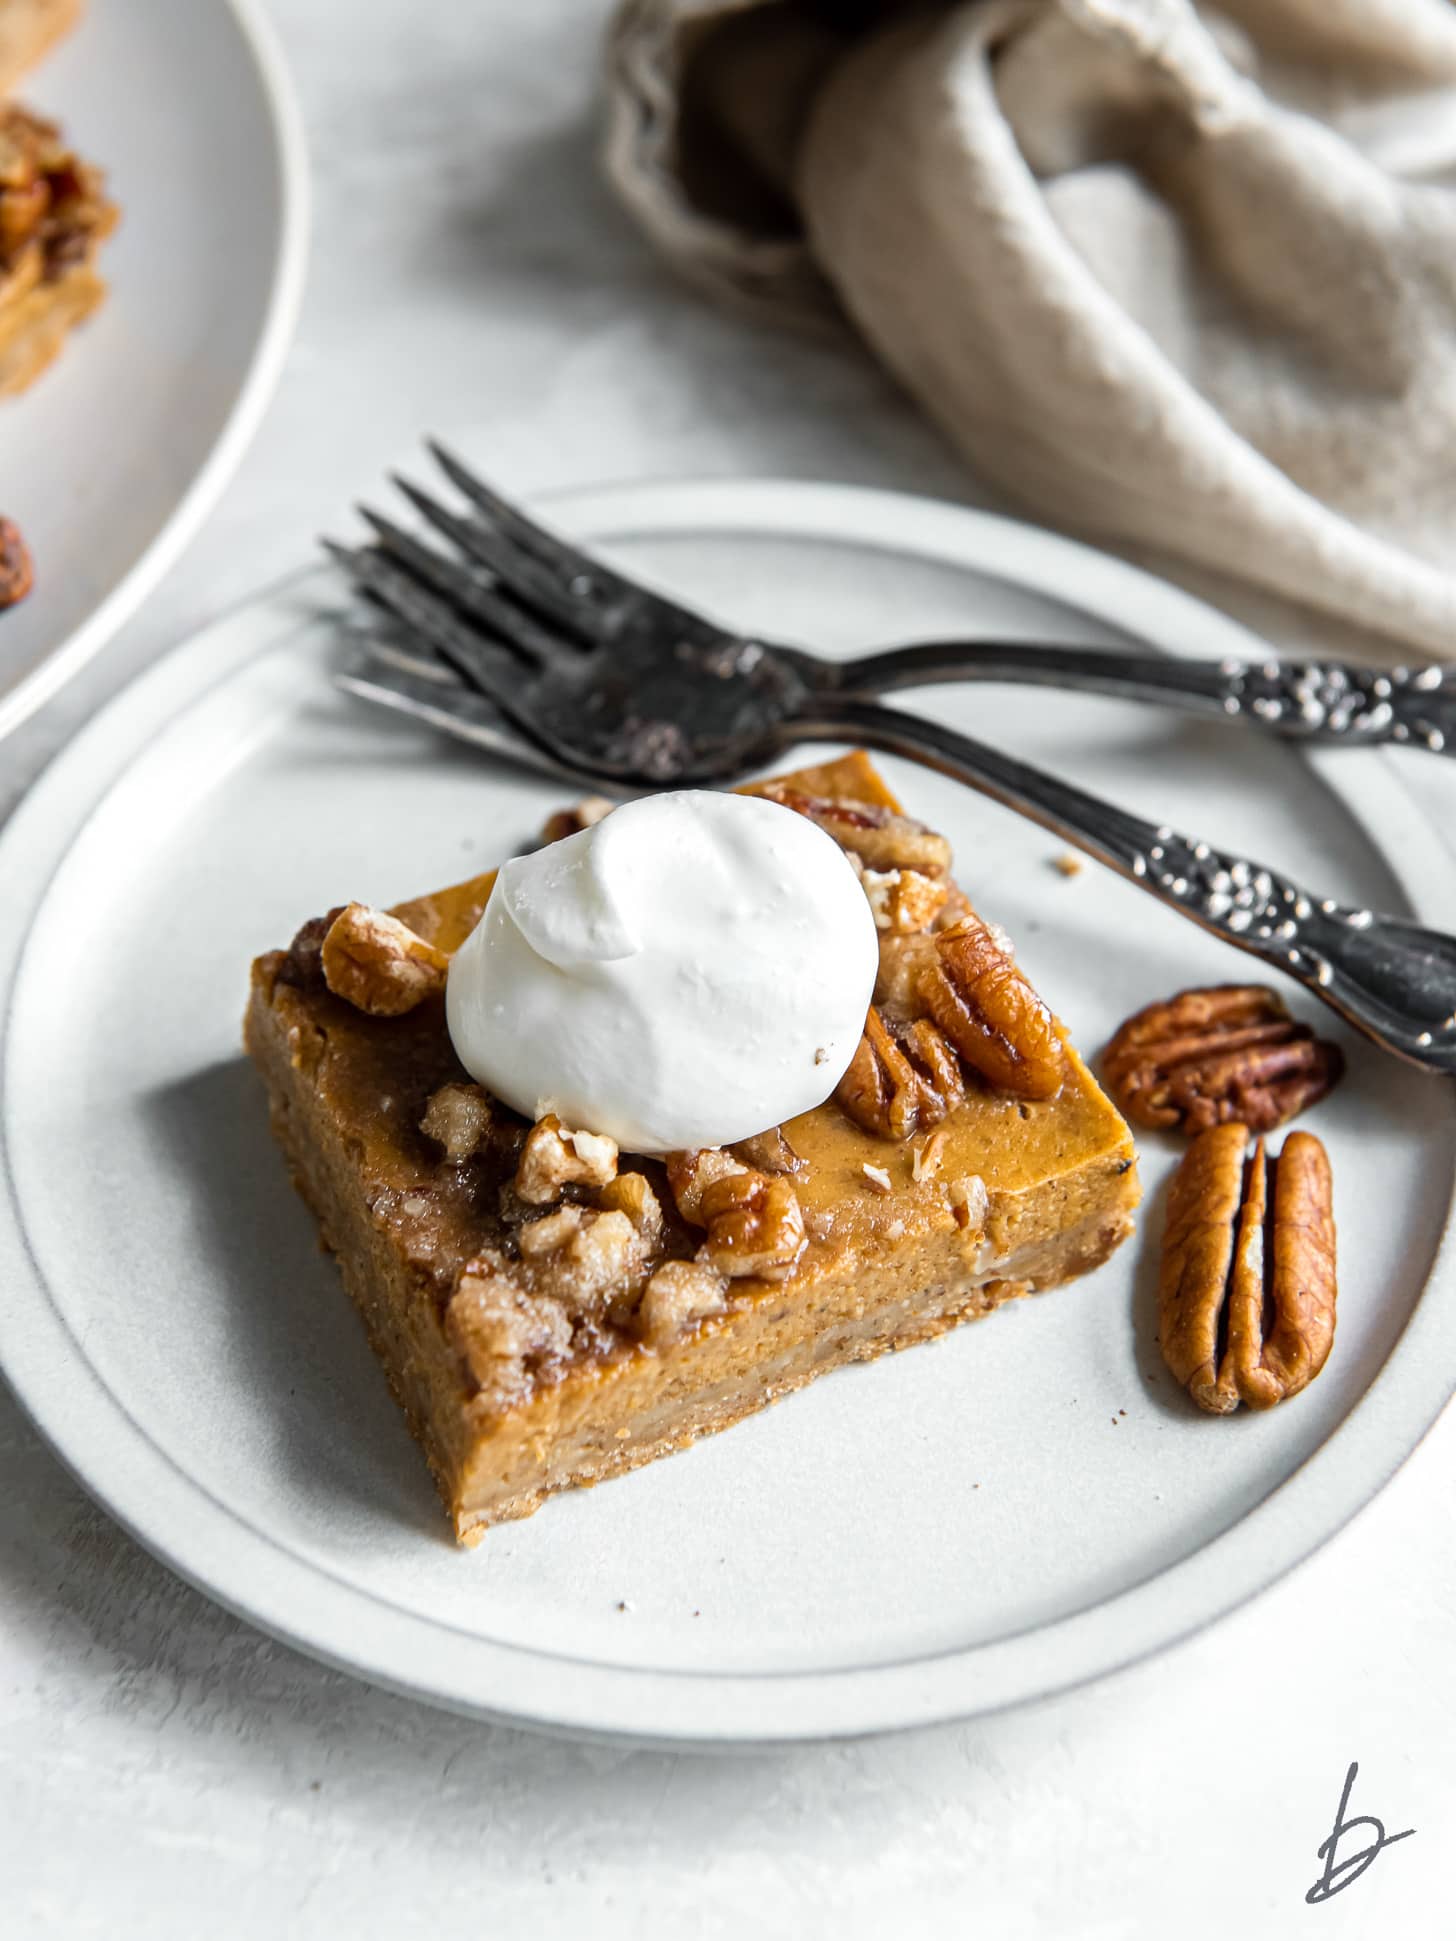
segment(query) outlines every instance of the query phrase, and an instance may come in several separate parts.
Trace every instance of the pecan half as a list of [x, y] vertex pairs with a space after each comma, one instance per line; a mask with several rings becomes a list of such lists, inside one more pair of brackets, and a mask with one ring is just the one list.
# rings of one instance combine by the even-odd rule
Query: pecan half
[[29, 551], [18, 527], [10, 519], [0, 517], [0, 611], [19, 603], [30, 592], [33, 582], [33, 566]]
[[1193, 1141], [1173, 1181], [1164, 1240], [1159, 1289], [1159, 1341], [1168, 1368], [1201, 1408], [1220, 1415], [1244, 1405], [1263, 1410], [1298, 1393], [1320, 1373], [1331, 1351], [1336, 1319], [1336, 1241], [1329, 1160], [1321, 1142], [1308, 1133], [1291, 1133], [1277, 1161], [1269, 1160], [1260, 1137], [1246, 1165], [1250, 1128], [1230, 1122], [1204, 1131]]
[[923, 824], [881, 806], [815, 796], [781, 787], [764, 790], [766, 797], [796, 811], [816, 823], [871, 870], [879, 872], [911, 870], [930, 875], [941, 875], [948, 871], [953, 856], [947, 839]]
[[321, 941], [320, 961], [324, 979], [331, 992], [372, 1016], [393, 1017], [412, 1010], [427, 997], [443, 991], [448, 963], [447, 956], [391, 915], [359, 903], [350, 903], [338, 914]]
[[789, 1277], [808, 1243], [799, 1198], [787, 1181], [751, 1171], [722, 1176], [702, 1191], [701, 1217], [707, 1231], [700, 1259], [727, 1278], [750, 1276], [777, 1281]]
[[834, 1095], [839, 1105], [856, 1124], [884, 1139], [903, 1140], [940, 1123], [964, 1097], [964, 1081], [956, 1056], [934, 1025], [922, 1018], [894, 1031], [874, 1006], [867, 1015], [865, 1031], [848, 1068]]
[[726, 1282], [723, 1276], [696, 1262], [672, 1261], [661, 1265], [650, 1277], [637, 1312], [638, 1332], [651, 1348], [666, 1347], [702, 1319], [722, 1312], [726, 1305]]
[[994, 1086], [1026, 1099], [1048, 1099], [1060, 1089], [1064, 1073], [1064, 1051], [1054, 1015], [1025, 979], [986, 923], [972, 913], [935, 934], [936, 960], [921, 971], [917, 987], [921, 1002], [952, 1047]]
[[1312, 1028], [1292, 1018], [1278, 993], [1268, 987], [1231, 985], [1188, 990], [1142, 1009], [1118, 1029], [1104, 1055], [1104, 1074], [1108, 1089], [1124, 1113], [1137, 1124], [1154, 1129], [1174, 1128], [1195, 1133], [1224, 1122], [1240, 1122], [1256, 1132], [1270, 1131], [1325, 1095], [1343, 1075], [1344, 1059], [1338, 1045], [1315, 1038]]

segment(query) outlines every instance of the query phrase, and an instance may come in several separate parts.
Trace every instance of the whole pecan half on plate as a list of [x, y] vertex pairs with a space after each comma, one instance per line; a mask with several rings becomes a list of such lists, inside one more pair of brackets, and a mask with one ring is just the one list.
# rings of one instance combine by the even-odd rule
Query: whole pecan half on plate
[[1159, 1283], [1159, 1342], [1169, 1370], [1200, 1407], [1216, 1415], [1232, 1412], [1241, 1403], [1264, 1410], [1302, 1391], [1323, 1369], [1334, 1338], [1337, 1284], [1331, 1172], [1325, 1148], [1312, 1134], [1291, 1133], [1277, 1161], [1269, 1159], [1261, 1137], [1248, 1158], [1249, 1128], [1230, 1122], [1198, 1135], [1179, 1166], [1170, 1196]]
[[1188, 990], [1144, 1008], [1120, 1026], [1104, 1054], [1103, 1071], [1108, 1090], [1127, 1117], [1143, 1127], [1197, 1133], [1221, 1123], [1240, 1122], [1256, 1133], [1272, 1130], [1327, 1094], [1344, 1072], [1344, 1059], [1338, 1045], [1316, 1038], [1311, 1027], [1292, 1018], [1276, 991], [1262, 986], [1231, 985]]

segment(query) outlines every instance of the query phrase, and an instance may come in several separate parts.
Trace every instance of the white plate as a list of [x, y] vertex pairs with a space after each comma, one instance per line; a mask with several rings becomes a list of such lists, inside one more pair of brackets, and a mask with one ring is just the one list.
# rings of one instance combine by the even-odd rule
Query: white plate
[[[1098, 1274], [925, 1348], [842, 1374], [685, 1454], [493, 1532], [474, 1554], [453, 1548], [430, 1483], [267, 1132], [262, 1091], [237, 1045], [248, 958], [346, 895], [387, 902], [472, 872], [526, 840], [562, 790], [513, 778], [337, 696], [327, 681], [331, 634], [309, 614], [329, 585], [314, 576], [197, 637], [119, 700], [46, 776], [0, 843], [6, 1195], [0, 1221], [0, 1357], [23, 1402], [82, 1479], [148, 1547], [227, 1605], [319, 1656], [436, 1703], [561, 1729], [703, 1743], [757, 1742], [889, 1728], [992, 1708], [1090, 1677], [1185, 1634], [1278, 1577], [1367, 1500], [1414, 1445], [1456, 1382], [1451, 1272], [1439, 1250], [1456, 1160], [1454, 1093], [1351, 1041], [1348, 1081], [1313, 1117], [1335, 1160], [1344, 1293], [1332, 1363], [1304, 1397], [1263, 1417], [1201, 1418], [1172, 1391], [1152, 1340], [1155, 1245], [1173, 1146], [1145, 1139], [1145, 1230]], [[1248, 647], [1231, 622], [1130, 568], [1034, 530], [928, 502], [824, 486], [703, 484], [639, 487], [557, 500], [554, 515], [625, 561], [739, 622], [842, 646], [976, 628], [1143, 637], [1207, 655]], [[1286, 863], [1317, 889], [1450, 923], [1456, 872], [1381, 756], [1357, 753], [1311, 765], [1267, 741], [1098, 701], [964, 689], [919, 698], [1154, 816]], [[1239, 975], [1240, 958], [1097, 868], [1063, 879], [1046, 835], [940, 778], [889, 763], [909, 804], [955, 838], [961, 875], [1089, 1049], [1133, 1006], [1182, 985]]]
[[17, 521], [35, 557], [36, 585], [27, 601], [0, 616], [0, 736], [17, 725], [111, 637], [177, 558], [238, 464], [272, 393], [294, 325], [306, 252], [307, 161], [298, 115], [271, 31], [252, 0], [94, 0], [76, 33], [23, 82], [21, 98], [59, 119], [82, 153], [105, 167], [123, 216], [100, 261], [112, 291], [104, 307], [70, 339], [58, 361], [21, 397], [0, 402], [0, 511]]

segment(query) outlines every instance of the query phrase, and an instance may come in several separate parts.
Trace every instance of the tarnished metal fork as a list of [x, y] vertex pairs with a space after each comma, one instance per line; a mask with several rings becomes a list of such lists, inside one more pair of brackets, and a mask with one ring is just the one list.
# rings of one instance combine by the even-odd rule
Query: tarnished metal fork
[[1150, 823], [943, 724], [882, 705], [860, 689], [853, 673], [893, 657], [834, 665], [792, 648], [737, 634], [639, 585], [532, 521], [437, 445], [433, 454], [464, 502], [454, 507], [403, 479], [400, 488], [431, 534], [428, 539], [367, 508], [374, 543], [352, 547], [325, 542], [357, 590], [388, 617], [382, 654], [340, 680], [353, 691], [429, 720], [499, 754], [533, 754], [538, 764], [617, 790], [728, 783], [804, 741], [852, 740], [935, 767], [1049, 828], [1192, 920], [1304, 985], [1383, 1047], [1427, 1069], [1456, 1074], [1456, 938], [1319, 897], [1269, 867]]

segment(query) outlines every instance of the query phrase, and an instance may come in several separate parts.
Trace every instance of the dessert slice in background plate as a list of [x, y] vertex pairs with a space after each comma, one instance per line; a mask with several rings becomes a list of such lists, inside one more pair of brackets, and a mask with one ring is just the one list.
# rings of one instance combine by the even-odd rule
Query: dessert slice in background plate
[[266, 1081], [275, 1131], [465, 1542], [495, 1522], [531, 1514], [552, 1491], [603, 1481], [723, 1428], [838, 1366], [912, 1345], [1098, 1266], [1129, 1233], [1140, 1190], [1129, 1129], [948, 875], [949, 850], [934, 833], [906, 820], [867, 757], [858, 754], [757, 787], [839, 837], [871, 899], [881, 959], [869, 1023], [833, 1098], [734, 1146], [639, 1158], [547, 1114], [533, 1126], [475, 1084], [455, 1053], [445, 1017], [446, 966], [482, 917], [495, 872], [400, 906], [390, 919], [352, 906], [306, 925], [292, 945], [255, 962], [245, 1040]]
[[43, 57], [76, 23], [82, 13], [82, 0], [0, 0], [0, 95], [10, 92], [21, 77]]
[[56, 124], [13, 102], [0, 104], [0, 398], [24, 390], [56, 357], [70, 331], [101, 304], [107, 289], [94, 264], [101, 243], [115, 226], [120, 211], [106, 194], [102, 172], [72, 151]]

